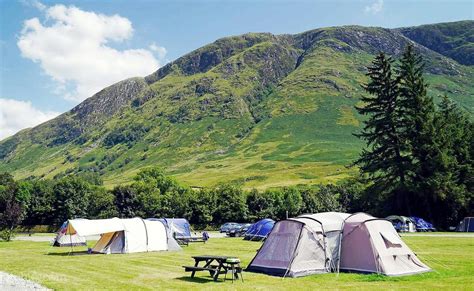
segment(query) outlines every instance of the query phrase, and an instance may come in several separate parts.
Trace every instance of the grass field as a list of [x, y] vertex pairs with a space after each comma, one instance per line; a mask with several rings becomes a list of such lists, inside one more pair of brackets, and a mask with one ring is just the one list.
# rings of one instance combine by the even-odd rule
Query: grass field
[[26, 278], [53, 289], [63, 290], [110, 289], [172, 289], [187, 290], [200, 288], [209, 289], [235, 289], [240, 290], [249, 289], [272, 290], [345, 289], [391, 289], [406, 289], [433, 290], [437, 289], [474, 290], [474, 237], [454, 237], [423, 235], [402, 237], [426, 264], [433, 268], [433, 272], [413, 276], [399, 277], [388, 277], [376, 275], [350, 274], [349, 273], [316, 275], [300, 278], [282, 278], [244, 272], [245, 282], [213, 282], [204, 271], [193, 280], [180, 266], [194, 263], [190, 256], [207, 254], [239, 256], [246, 267], [262, 243], [244, 241], [238, 238], [211, 239], [207, 244], [195, 244], [184, 248], [182, 252], [164, 252], [118, 255], [68, 255], [68, 249], [50, 248], [47, 242], [30, 242], [26, 241], [0, 242], [0, 270]]

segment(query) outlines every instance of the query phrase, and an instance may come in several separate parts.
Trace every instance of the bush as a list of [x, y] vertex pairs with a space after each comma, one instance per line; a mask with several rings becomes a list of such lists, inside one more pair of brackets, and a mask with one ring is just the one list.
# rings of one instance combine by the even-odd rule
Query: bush
[[0, 239], [4, 241], [11, 241], [11, 240], [14, 236], [14, 231], [11, 229], [3, 229], [1, 230], [0, 231]]

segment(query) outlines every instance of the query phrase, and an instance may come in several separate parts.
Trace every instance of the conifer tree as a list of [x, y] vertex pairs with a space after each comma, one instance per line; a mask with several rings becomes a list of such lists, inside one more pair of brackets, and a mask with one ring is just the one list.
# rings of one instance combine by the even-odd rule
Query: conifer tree
[[435, 108], [433, 100], [427, 93], [427, 85], [423, 77], [423, 68], [424, 66], [422, 57], [416, 53], [412, 45], [408, 45], [405, 50], [401, 58], [398, 71], [399, 89], [399, 110], [402, 114], [399, 126], [399, 130], [407, 142], [410, 159], [411, 175], [407, 184], [411, 187], [414, 196], [411, 199], [419, 215], [424, 214], [431, 216], [430, 204], [428, 201], [428, 196], [432, 195], [441, 182], [437, 174], [437, 163], [440, 153], [435, 137], [434, 119], [435, 113]]
[[367, 116], [362, 132], [356, 135], [366, 141], [367, 147], [362, 152], [355, 164], [360, 166], [361, 171], [367, 173], [372, 184], [370, 191], [374, 193], [380, 193], [383, 198], [395, 200], [396, 208], [400, 210], [409, 208], [408, 197], [407, 179], [410, 169], [410, 158], [407, 154], [407, 143], [400, 129], [401, 116], [399, 94], [398, 79], [393, 76], [392, 59], [381, 52], [368, 68], [369, 82], [363, 87], [371, 96], [365, 96], [361, 99], [364, 103], [364, 107], [355, 107], [360, 114]]

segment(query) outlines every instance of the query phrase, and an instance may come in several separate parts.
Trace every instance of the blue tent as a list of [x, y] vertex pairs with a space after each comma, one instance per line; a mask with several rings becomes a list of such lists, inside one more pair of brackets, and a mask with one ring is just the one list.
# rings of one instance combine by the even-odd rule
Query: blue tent
[[158, 219], [154, 218], [149, 219], [152, 220], [157, 220], [162, 222], [168, 229], [172, 234], [174, 238], [178, 239], [181, 238], [190, 238], [191, 236], [191, 230], [189, 222], [184, 218], [162, 218]]
[[415, 224], [417, 231], [436, 231], [436, 230], [432, 224], [428, 222], [423, 219], [418, 217], [413, 216], [409, 218], [415, 223]]
[[275, 221], [271, 219], [266, 218], [259, 221], [255, 223], [251, 226], [249, 228], [245, 234], [244, 239], [247, 240], [262, 240], [266, 238], [273, 228]]

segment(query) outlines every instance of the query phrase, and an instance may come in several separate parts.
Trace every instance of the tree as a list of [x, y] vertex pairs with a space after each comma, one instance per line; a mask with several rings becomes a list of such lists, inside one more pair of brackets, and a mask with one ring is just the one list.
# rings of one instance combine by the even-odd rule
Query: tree
[[56, 224], [60, 225], [63, 222], [68, 219], [83, 217], [87, 217], [88, 213], [87, 212], [89, 205], [89, 199], [92, 186], [82, 179], [77, 177], [67, 176], [57, 181], [53, 187], [53, 191], [56, 198], [54, 205], [56, 220]]
[[0, 176], [0, 237], [4, 240], [9, 241], [13, 235], [13, 231], [16, 226], [20, 224], [25, 217], [29, 201], [29, 193], [26, 185], [21, 185], [14, 180], [12, 175], [8, 173], [1, 173]]
[[90, 192], [88, 214], [89, 217], [99, 219], [103, 219], [118, 216], [118, 212], [115, 206], [115, 196], [109, 191], [104, 188], [100, 187], [93, 187], [92, 191]]
[[227, 222], [231, 221], [238, 222], [246, 220], [247, 216], [248, 209], [246, 203], [246, 198], [241, 188], [235, 185], [229, 184], [223, 184], [216, 187], [212, 190], [216, 198], [216, 207], [214, 213], [213, 211], [214, 222], [219, 223]]
[[[405, 50], [400, 60], [400, 64], [398, 72], [399, 76], [400, 111], [403, 112], [401, 118], [400, 131], [407, 143], [411, 159], [411, 174], [409, 184], [413, 190], [411, 199], [419, 202], [413, 204], [418, 214], [427, 213], [419, 210], [428, 210], [429, 217], [432, 217], [430, 209], [429, 197], [435, 192], [440, 183], [444, 183], [443, 178], [437, 175], [438, 167], [437, 161], [439, 158], [440, 152], [435, 139], [435, 130], [434, 126], [435, 106], [432, 98], [427, 95], [427, 85], [423, 77], [423, 60], [421, 56], [415, 52], [413, 45], [408, 45]], [[411, 215], [409, 208], [399, 214]]]
[[54, 202], [56, 198], [53, 191], [53, 183], [48, 180], [34, 180], [29, 182], [30, 184], [30, 193], [31, 197], [26, 217], [23, 223], [28, 226], [41, 225], [49, 225], [54, 223]]
[[189, 219], [190, 223], [205, 226], [213, 222], [213, 214], [216, 207], [216, 198], [215, 194], [212, 190], [206, 189], [202, 189], [198, 191], [192, 191], [190, 194], [190, 202], [189, 200], [190, 212]]
[[299, 191], [296, 187], [285, 187], [282, 192], [283, 194], [283, 202], [279, 210], [279, 218], [286, 218], [286, 213], [288, 213], [288, 217], [292, 217], [296, 216], [300, 214], [300, 209], [302, 205], [302, 199], [301, 195]]
[[130, 186], [126, 185], [127, 186], [117, 186], [113, 188], [112, 193], [115, 197], [114, 202], [120, 218], [130, 218], [135, 217], [140, 209], [140, 205], [137, 193], [136, 193], [135, 189]]
[[249, 211], [249, 220], [259, 220], [265, 218], [276, 218], [277, 210], [278, 207], [275, 194], [273, 191], [260, 192], [253, 188], [247, 196], [247, 204]]
[[433, 193], [427, 197], [429, 200], [431, 213], [435, 214], [433, 218], [435, 222], [442, 226], [446, 227], [455, 224], [462, 217], [472, 214], [472, 207], [474, 191], [473, 185], [474, 173], [474, 161], [473, 157], [474, 145], [473, 124], [469, 117], [453, 102], [445, 95], [440, 104], [434, 120], [435, 130], [434, 137], [438, 145], [440, 155], [437, 157], [436, 164], [437, 183]]
[[400, 110], [398, 79], [392, 75], [392, 59], [381, 52], [368, 68], [369, 82], [362, 87], [371, 95], [360, 98], [364, 102], [364, 106], [356, 107], [359, 113], [367, 117], [362, 130], [357, 136], [365, 140], [367, 145], [354, 164], [360, 166], [361, 171], [368, 175], [371, 186], [370, 191], [383, 197], [395, 200], [396, 209], [400, 210], [409, 208], [407, 179], [410, 174], [411, 160], [405, 138], [400, 129], [401, 116], [405, 113]]

